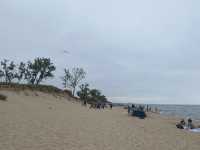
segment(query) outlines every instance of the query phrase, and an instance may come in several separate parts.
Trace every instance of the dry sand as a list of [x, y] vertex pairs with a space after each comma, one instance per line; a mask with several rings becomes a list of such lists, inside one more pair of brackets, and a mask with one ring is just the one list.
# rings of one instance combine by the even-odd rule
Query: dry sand
[[196, 133], [191, 133], [186, 131], [180, 130], [175, 127], [176, 120], [162, 117], [154, 114], [149, 114], [148, 119], [142, 120], [128, 116], [126, 111], [121, 108], [115, 108], [112, 110], [107, 109], [103, 111], [91, 110], [82, 106], [76, 102], [69, 101], [63, 98], [57, 98], [48, 94], [28, 92], [29, 91], [19, 93], [4, 91], [0, 91], [9, 97], [7, 102], [0, 101], [0, 150], [200, 150], [200, 134]]

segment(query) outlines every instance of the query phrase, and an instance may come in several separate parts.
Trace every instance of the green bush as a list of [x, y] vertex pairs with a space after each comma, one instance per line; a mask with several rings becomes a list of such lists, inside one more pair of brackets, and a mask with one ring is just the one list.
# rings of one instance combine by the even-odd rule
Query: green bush
[[6, 101], [7, 100], [7, 96], [3, 95], [4, 94], [0, 94], [0, 100], [2, 101]]

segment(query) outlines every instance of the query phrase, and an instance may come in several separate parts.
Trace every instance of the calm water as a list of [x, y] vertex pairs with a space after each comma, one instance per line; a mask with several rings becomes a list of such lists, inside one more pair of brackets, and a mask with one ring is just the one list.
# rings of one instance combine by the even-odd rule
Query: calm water
[[162, 115], [173, 116], [181, 117], [186, 118], [188, 117], [192, 118], [196, 120], [200, 120], [200, 105], [150, 105], [155, 108], [156, 106], [160, 111], [160, 112]]
[[[187, 118], [189, 117], [196, 120], [200, 121], [200, 105], [160, 105], [150, 104], [152, 105], [148, 105], [151, 106], [154, 110], [157, 107], [160, 111], [161, 115], [171, 116], [178, 117]], [[129, 104], [126, 104], [118, 103], [117, 105], [120, 106], [125, 106]], [[130, 102], [129, 105], [131, 105]]]

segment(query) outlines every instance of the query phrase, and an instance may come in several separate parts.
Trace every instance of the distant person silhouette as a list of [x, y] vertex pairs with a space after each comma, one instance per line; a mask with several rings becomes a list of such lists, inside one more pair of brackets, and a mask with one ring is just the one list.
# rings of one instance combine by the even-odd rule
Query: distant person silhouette
[[128, 104], [128, 114], [130, 114], [131, 108]]
[[193, 126], [192, 119], [190, 117], [188, 120], [188, 128], [190, 129], [194, 129], [194, 124]]
[[85, 99], [83, 104], [85, 105], [83, 106], [87, 106], [87, 101]]
[[114, 104], [110, 103], [110, 109], [112, 109], [113, 105]]

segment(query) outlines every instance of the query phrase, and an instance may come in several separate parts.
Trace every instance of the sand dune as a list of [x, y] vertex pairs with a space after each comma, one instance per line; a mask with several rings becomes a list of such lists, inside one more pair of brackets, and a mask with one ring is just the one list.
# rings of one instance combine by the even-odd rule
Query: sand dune
[[70, 98], [57, 97], [39, 92], [32, 92], [28, 91], [24, 92], [0, 91], [2, 93], [8, 96], [8, 101], [6, 102], [0, 101], [0, 150], [132, 150], [130, 149], [139, 150], [200, 150], [200, 134], [192, 133], [176, 129], [175, 126], [176, 120], [162, 117], [154, 114], [149, 114], [148, 119], [142, 120], [128, 116], [125, 110], [121, 108], [115, 108], [112, 110], [97, 111], [82, 107], [79, 103], [66, 100]]

